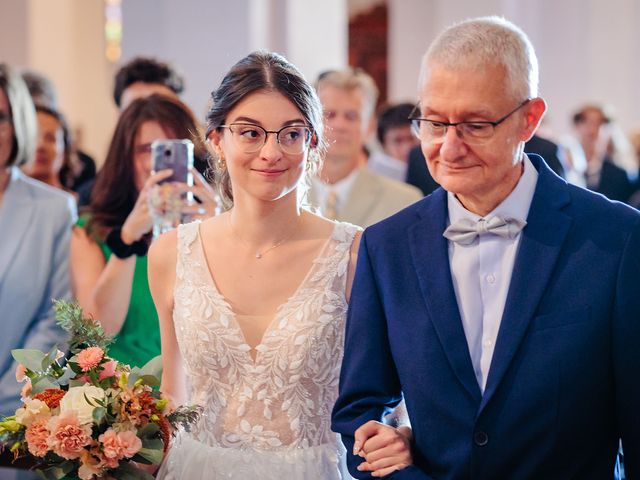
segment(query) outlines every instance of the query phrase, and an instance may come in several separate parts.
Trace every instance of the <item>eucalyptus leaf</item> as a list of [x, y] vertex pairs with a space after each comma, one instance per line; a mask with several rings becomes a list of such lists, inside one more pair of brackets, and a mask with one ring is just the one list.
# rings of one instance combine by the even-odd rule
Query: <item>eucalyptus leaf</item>
[[49, 367], [55, 360], [57, 355], [58, 349], [58, 347], [56, 343], [43, 359], [41, 363], [41, 365], [42, 371], [46, 371]]
[[149, 450], [150, 449], [163, 451], [164, 444], [163, 441], [159, 438], [145, 438], [140, 440], [142, 440], [142, 448], [145, 449]]
[[15, 349], [11, 351], [11, 353], [14, 359], [19, 363], [24, 365], [28, 369], [37, 372], [42, 370], [41, 366], [43, 361], [46, 356], [44, 353], [36, 349]]
[[43, 376], [32, 384], [32, 394], [37, 394], [42, 392], [47, 389], [58, 389], [59, 385], [55, 379], [49, 376]]
[[141, 448], [136, 454], [140, 456], [153, 464], [161, 464], [163, 457], [163, 450], [161, 445], [160, 449], [145, 448]]
[[103, 422], [105, 418], [107, 412], [105, 407], [97, 407], [93, 409], [92, 416], [95, 424], [100, 426]]
[[70, 383], [71, 379], [76, 375], [74, 371], [70, 368], [68, 367], [64, 369], [64, 371], [63, 375], [57, 379], [58, 384], [62, 386], [62, 385], [66, 385]]
[[151, 438], [157, 435], [161, 428], [155, 422], [151, 422], [146, 425], [142, 427], [138, 430], [137, 435], [142, 440], [144, 445], [145, 439]]
[[163, 369], [162, 366], [162, 356], [158, 355], [150, 360], [141, 368], [140, 375], [143, 376], [148, 375], [153, 376], [157, 378], [161, 378]]
[[143, 470], [136, 467], [130, 463], [121, 463], [119, 467], [111, 471], [110, 474], [111, 476], [120, 480], [154, 480], [154, 476], [147, 472]]
[[47, 468], [37, 470], [38, 475], [42, 478], [46, 480], [59, 480], [65, 478], [68, 474], [74, 470], [75, 466], [73, 462], [69, 461], [65, 461], [61, 463]]

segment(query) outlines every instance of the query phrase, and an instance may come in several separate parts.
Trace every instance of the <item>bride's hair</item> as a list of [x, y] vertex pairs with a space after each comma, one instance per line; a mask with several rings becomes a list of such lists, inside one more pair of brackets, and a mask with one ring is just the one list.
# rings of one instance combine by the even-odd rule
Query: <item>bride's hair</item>
[[[319, 168], [324, 147], [323, 132], [322, 108], [313, 86], [308, 83], [301, 72], [281, 55], [266, 51], [258, 51], [250, 54], [235, 64], [224, 77], [220, 85], [211, 95], [211, 103], [206, 118], [206, 139], [215, 130], [220, 131], [220, 126], [225, 125], [226, 117], [235, 106], [248, 95], [260, 91], [272, 91], [280, 93], [292, 102], [300, 111], [305, 121], [312, 131], [313, 138], [307, 161], [307, 174], [315, 173]], [[228, 170], [222, 161], [215, 161], [216, 153], [210, 148], [211, 159], [210, 164], [221, 199], [223, 209], [228, 210], [233, 204], [233, 197]]]

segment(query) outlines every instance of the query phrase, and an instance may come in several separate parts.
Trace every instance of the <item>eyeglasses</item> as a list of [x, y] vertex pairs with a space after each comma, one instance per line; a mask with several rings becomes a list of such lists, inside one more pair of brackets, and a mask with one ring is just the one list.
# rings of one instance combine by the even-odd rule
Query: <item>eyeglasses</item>
[[263, 148], [267, 141], [268, 134], [275, 134], [277, 142], [284, 153], [292, 155], [301, 154], [309, 147], [312, 137], [312, 132], [309, 127], [302, 125], [293, 125], [284, 127], [277, 131], [269, 131], [260, 126], [246, 123], [233, 123], [229, 125], [222, 125], [218, 128], [227, 128], [232, 133], [232, 137], [236, 144], [246, 153], [253, 153], [257, 152]]
[[521, 108], [531, 101], [531, 99], [527, 99], [520, 104], [514, 109], [499, 119], [493, 122], [489, 121], [466, 121], [453, 123], [433, 120], [412, 116], [420, 109], [417, 105], [409, 118], [411, 121], [413, 133], [422, 141], [430, 143], [443, 143], [448, 127], [454, 127], [459, 138], [468, 144], [478, 144], [490, 138], [494, 133], [496, 127]]

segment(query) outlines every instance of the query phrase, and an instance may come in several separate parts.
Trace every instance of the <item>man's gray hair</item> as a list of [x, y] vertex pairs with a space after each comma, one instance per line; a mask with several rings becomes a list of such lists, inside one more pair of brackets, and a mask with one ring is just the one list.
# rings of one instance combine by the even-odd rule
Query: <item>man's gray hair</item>
[[449, 69], [456, 69], [480, 67], [488, 64], [505, 67], [510, 93], [518, 101], [536, 97], [538, 93], [539, 72], [537, 59], [533, 46], [525, 33], [518, 27], [502, 17], [492, 16], [467, 20], [449, 27], [436, 38], [427, 51], [423, 59], [420, 81], [420, 86], [424, 82], [430, 62]]
[[378, 89], [372, 77], [363, 70], [358, 68], [348, 68], [343, 70], [332, 70], [320, 74], [316, 83], [316, 90], [319, 91], [323, 86], [330, 85], [338, 89], [347, 91], [358, 90], [362, 93], [364, 100], [365, 120], [370, 120], [374, 113], [379, 93]]

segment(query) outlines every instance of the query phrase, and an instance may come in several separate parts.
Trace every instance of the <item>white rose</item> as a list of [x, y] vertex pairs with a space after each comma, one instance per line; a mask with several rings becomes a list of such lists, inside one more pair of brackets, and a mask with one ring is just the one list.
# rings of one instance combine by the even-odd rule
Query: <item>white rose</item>
[[35, 421], [46, 418], [50, 415], [50, 409], [43, 401], [36, 399], [30, 399], [25, 402], [24, 407], [17, 409], [15, 413], [16, 421], [28, 427]]
[[[71, 387], [60, 402], [60, 412], [71, 410], [76, 412], [78, 419], [81, 424], [87, 424], [93, 422], [92, 414], [94, 409], [97, 405], [95, 400], [103, 400], [105, 397], [105, 393], [101, 388], [86, 384], [78, 387]], [[91, 403], [87, 402], [86, 398], [91, 399]]]

